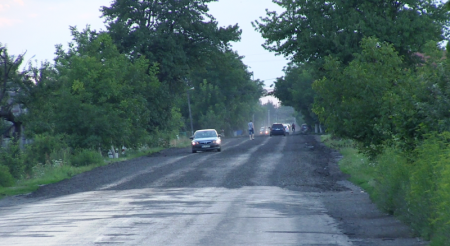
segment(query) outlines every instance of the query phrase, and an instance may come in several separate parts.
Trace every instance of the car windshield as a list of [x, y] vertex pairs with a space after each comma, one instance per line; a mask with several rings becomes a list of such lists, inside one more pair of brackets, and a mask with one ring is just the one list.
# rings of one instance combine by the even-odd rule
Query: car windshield
[[196, 137], [194, 138], [202, 138], [217, 137], [217, 136], [216, 132], [212, 131], [203, 131], [199, 132], [196, 132], [194, 136]]
[[274, 124], [273, 123], [272, 128], [276, 128], [283, 129], [284, 128], [282, 124]]

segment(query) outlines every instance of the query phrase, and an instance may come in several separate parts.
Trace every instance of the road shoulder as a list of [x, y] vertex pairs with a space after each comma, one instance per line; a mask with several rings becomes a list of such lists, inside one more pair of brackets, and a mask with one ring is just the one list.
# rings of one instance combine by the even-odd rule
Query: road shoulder
[[[345, 179], [337, 181], [338, 184], [348, 188], [348, 190], [333, 192], [325, 192], [321, 194], [323, 202], [330, 216], [340, 223], [339, 227], [352, 241], [355, 245], [362, 246], [415, 246], [428, 245], [429, 242], [423, 241], [422, 239], [414, 237], [412, 230], [406, 225], [393, 216], [382, 212], [376, 206], [371, 200], [368, 194], [359, 187]], [[328, 166], [330, 173], [340, 172], [338, 162], [342, 156], [335, 150], [331, 150]], [[317, 144], [324, 146], [320, 141], [320, 136], [316, 136]], [[343, 173], [341, 177], [346, 177]]]

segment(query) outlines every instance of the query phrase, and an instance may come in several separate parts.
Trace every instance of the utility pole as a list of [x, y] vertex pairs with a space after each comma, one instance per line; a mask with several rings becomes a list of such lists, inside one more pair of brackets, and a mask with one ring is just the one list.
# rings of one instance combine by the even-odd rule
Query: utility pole
[[192, 90], [196, 88], [194, 87], [189, 88], [189, 82], [187, 78], [184, 78], [184, 80], [187, 86], [186, 92], [187, 96], [188, 103], [188, 107], [190, 122], [191, 131], [191, 135], [192, 137], [194, 133], [193, 132], [193, 125], [191, 109], [190, 100], [190, 95], [189, 90]]
[[278, 111], [276, 107], [275, 109], [275, 118], [277, 119], [274, 121], [278, 123]]
[[191, 132], [191, 136], [193, 136], [193, 124], [191, 111], [190, 100], [190, 96], [189, 91], [190, 89], [185, 90], [187, 91], [188, 106], [189, 114], [190, 122]]

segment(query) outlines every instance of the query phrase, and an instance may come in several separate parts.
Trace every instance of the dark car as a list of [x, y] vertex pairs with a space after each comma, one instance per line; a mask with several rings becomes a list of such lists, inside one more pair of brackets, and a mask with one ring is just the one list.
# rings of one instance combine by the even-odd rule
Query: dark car
[[217, 150], [219, 153], [221, 150], [221, 135], [217, 133], [217, 131], [213, 129], [206, 129], [202, 130], [197, 130], [194, 134], [190, 139], [192, 139], [191, 146], [192, 144], [192, 152], [195, 153], [198, 151], [206, 151]]
[[286, 136], [286, 131], [284, 125], [280, 123], [274, 123], [270, 129], [270, 136], [277, 135], [281, 135]]
[[309, 130], [309, 128], [306, 124], [302, 124], [300, 130], [301, 134], [306, 134]]

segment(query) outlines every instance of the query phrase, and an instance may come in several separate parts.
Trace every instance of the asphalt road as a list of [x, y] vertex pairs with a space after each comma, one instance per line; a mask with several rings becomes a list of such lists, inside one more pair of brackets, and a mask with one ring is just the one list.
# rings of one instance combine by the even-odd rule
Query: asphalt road
[[44, 186], [32, 194], [7, 198], [0, 201], [0, 245], [201, 245], [292, 245], [345, 246], [349, 245], [404, 246], [426, 245], [427, 243], [413, 237], [408, 228], [392, 217], [382, 213], [370, 202], [368, 195], [348, 182], [336, 165], [339, 154], [328, 149], [316, 141], [316, 136], [291, 135], [286, 137], [257, 136], [254, 141], [247, 138], [230, 138], [223, 141], [222, 152], [191, 153], [190, 149], [169, 149], [153, 155], [102, 167], [55, 184]]

